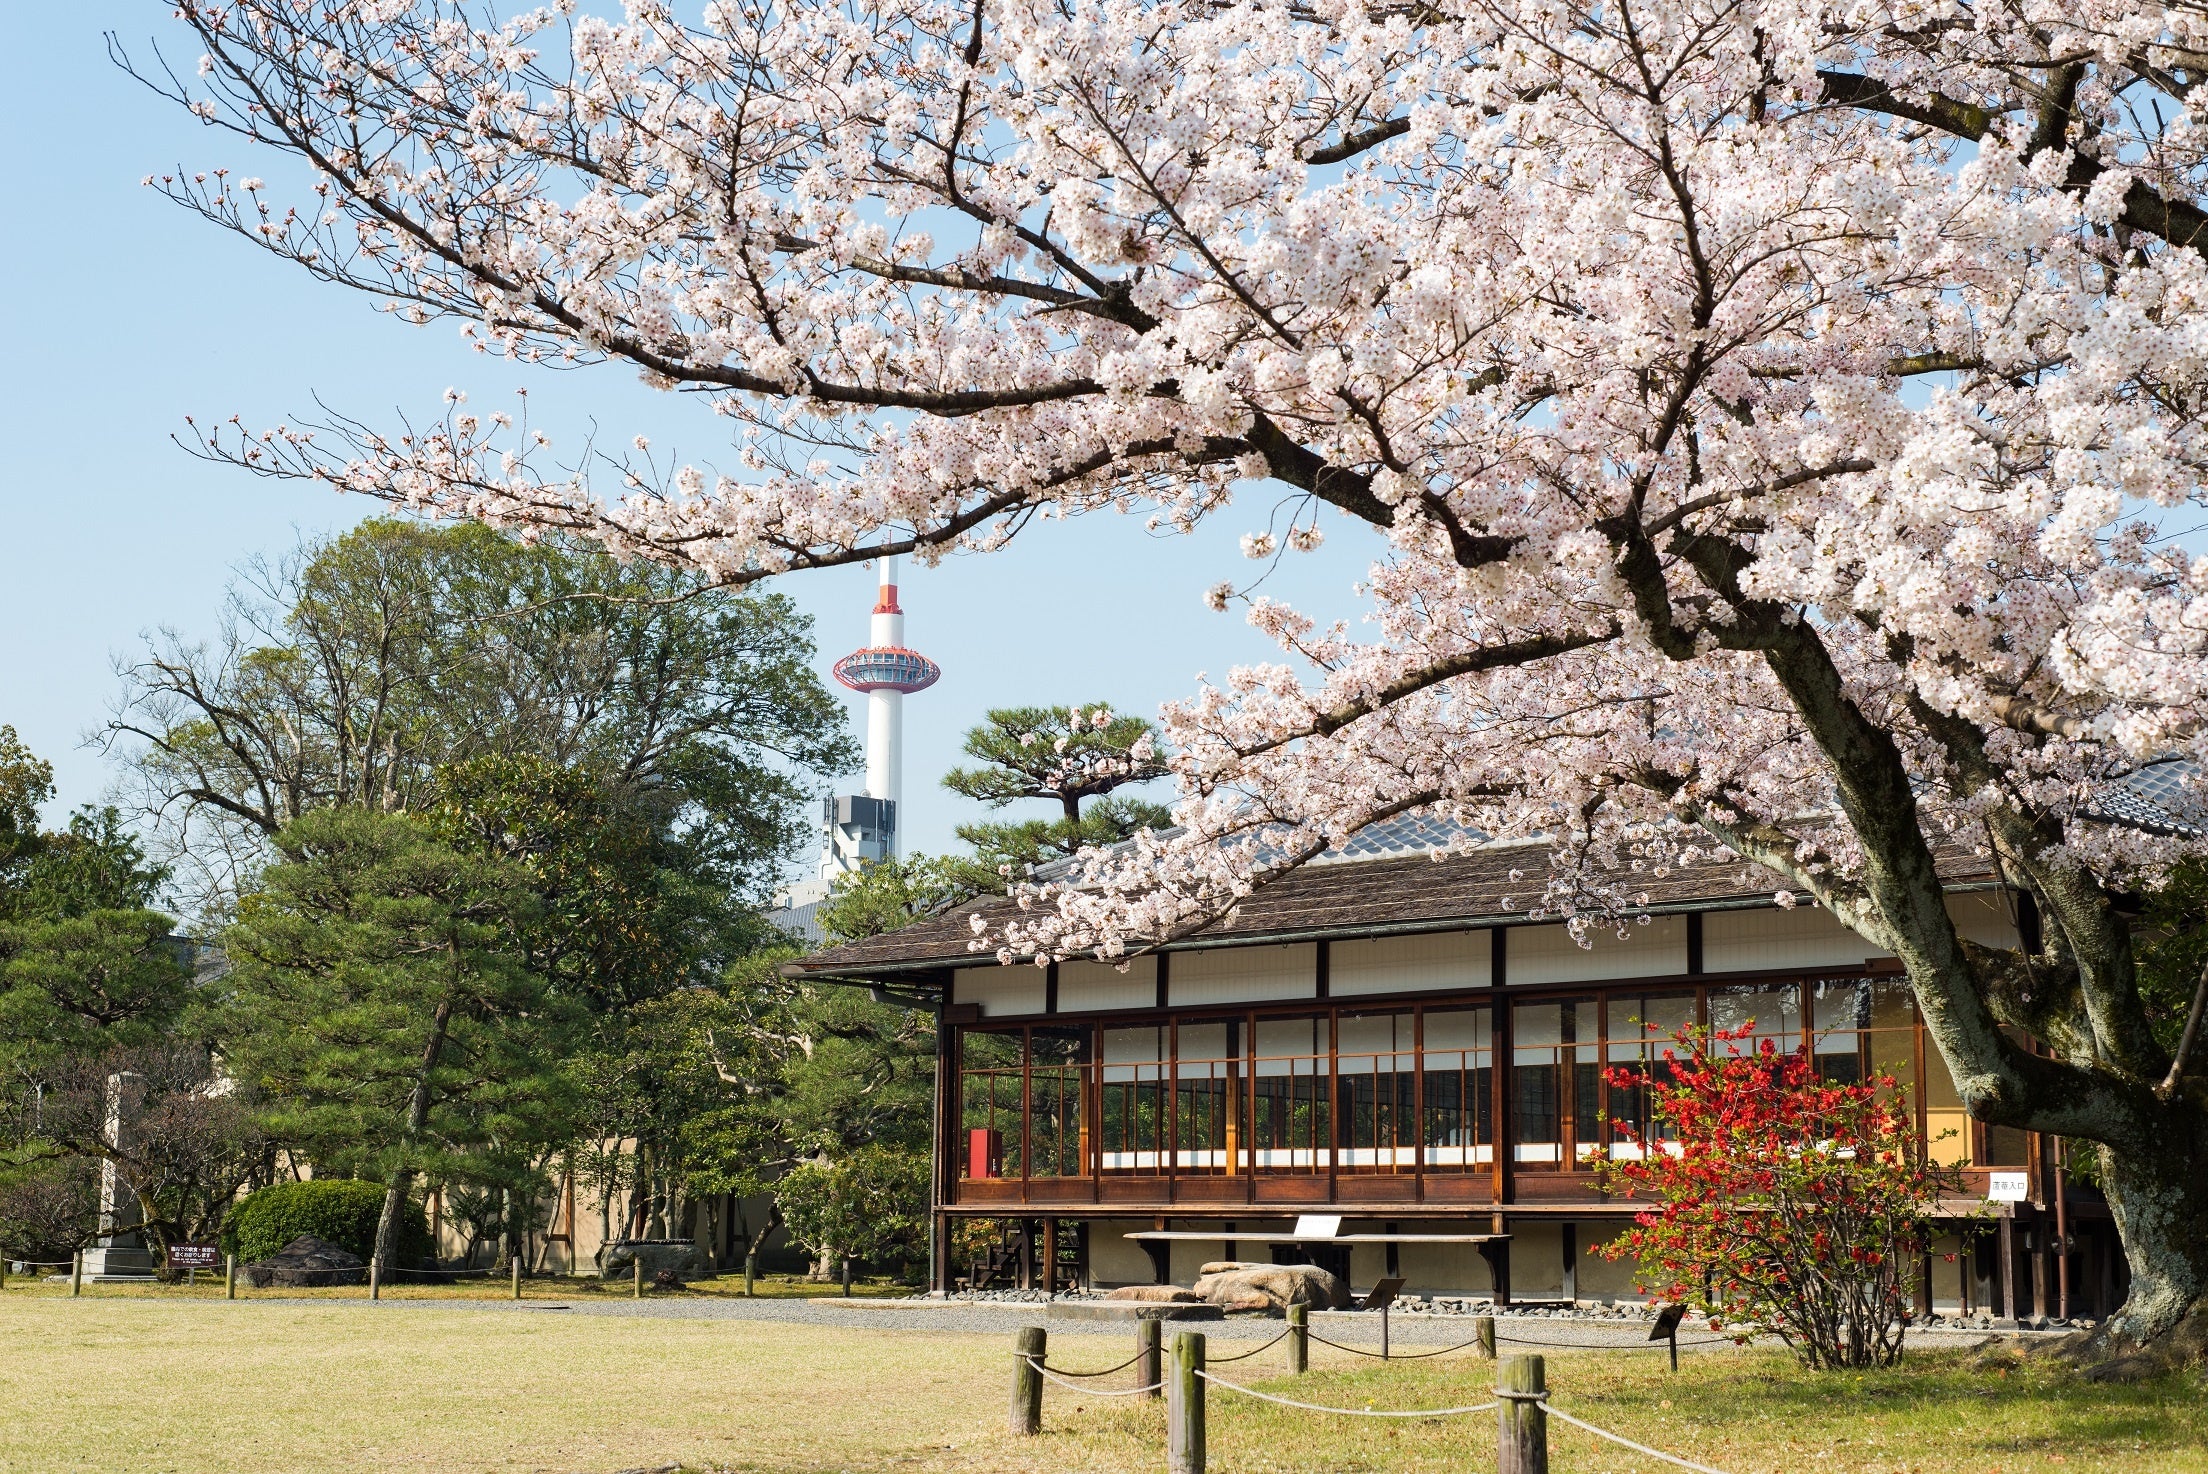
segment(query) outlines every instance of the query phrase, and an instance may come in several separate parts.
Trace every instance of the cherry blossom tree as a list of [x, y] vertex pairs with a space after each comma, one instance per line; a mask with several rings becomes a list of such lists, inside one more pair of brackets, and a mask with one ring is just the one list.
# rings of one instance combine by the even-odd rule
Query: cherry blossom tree
[[[199, 72], [140, 53], [134, 69], [244, 151], [147, 182], [187, 209], [415, 324], [451, 319], [486, 355], [565, 367], [620, 363], [724, 416], [738, 448], [726, 470], [662, 462], [649, 448], [563, 460], [522, 414], [451, 401], [415, 424], [225, 425], [202, 434], [202, 452], [440, 514], [578, 534], [732, 584], [894, 552], [926, 561], [997, 547], [1039, 521], [1130, 511], [1169, 531], [1225, 515], [1239, 487], [1286, 487], [1297, 515], [1244, 543], [1260, 559], [1361, 532], [1372, 544], [1367, 627], [1333, 626], [1222, 582], [1283, 653], [1165, 710], [1186, 832], [1096, 859], [983, 949], [1118, 956], [1199, 925], [1372, 820], [1416, 810], [1551, 847], [1526, 900], [1584, 926], [1633, 912], [1643, 875], [1753, 861], [1901, 960], [1968, 1107], [1984, 1120], [2097, 1142], [2134, 1285], [2110, 1346], [2177, 1345], [2208, 1319], [2208, 1086], [2159, 1042], [2138, 990], [2130, 895], [2202, 842], [2105, 822], [2095, 796], [2147, 762], [2202, 755], [2208, 567], [2176, 541], [2201, 503], [2208, 226], [2208, 15], [2146, 1], [1258, 0], [697, 0], [628, 0], [617, 16], [565, 1], [502, 17], [477, 0], [180, 0]], [[1982, 850], [2038, 920], [2021, 952], [1976, 947], [1950, 922], [1934, 860], [1944, 846]], [[296, 178], [296, 196], [234, 171], [244, 164]]]

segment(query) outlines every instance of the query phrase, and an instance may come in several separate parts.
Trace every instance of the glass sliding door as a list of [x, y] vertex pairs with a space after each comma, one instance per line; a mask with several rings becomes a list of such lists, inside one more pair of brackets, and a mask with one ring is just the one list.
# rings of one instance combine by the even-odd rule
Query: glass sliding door
[[1084, 1026], [1036, 1026], [1030, 1030], [1028, 1158], [1030, 1177], [1085, 1176], [1090, 1171], [1087, 1111], [1092, 1031]]
[[1257, 1018], [1253, 1029], [1251, 1146], [1255, 1171], [1276, 1174], [1326, 1174], [1332, 1148], [1329, 1062], [1331, 1019], [1323, 1017]]
[[1174, 1062], [1173, 1165], [1177, 1175], [1231, 1175], [1248, 1169], [1242, 1159], [1241, 1060], [1242, 1020], [1185, 1021], [1177, 1027], [1177, 1056]]
[[1424, 1012], [1421, 1061], [1423, 1070], [1424, 1110], [1421, 1143], [1426, 1171], [1470, 1171], [1487, 1168], [1493, 1161], [1493, 1050], [1491, 1009], [1484, 1005], [1465, 1009], [1429, 1009]]
[[1689, 990], [1660, 993], [1614, 993], [1606, 999], [1607, 1025], [1604, 1052], [1606, 1070], [1628, 1070], [1634, 1083], [1623, 1086], [1606, 1078], [1605, 1136], [1607, 1149], [1615, 1158], [1639, 1158], [1646, 1148], [1676, 1135], [1656, 1119], [1651, 1098], [1670, 1073], [1665, 1056], [1678, 1053], [1677, 1034], [1697, 1021], [1696, 995]]
[[1600, 1035], [1598, 1005], [1591, 999], [1560, 1001], [1521, 1001], [1513, 1004], [1510, 1096], [1513, 1161], [1522, 1168], [1560, 1170], [1592, 1156], [1599, 1140], [1600, 1086]]
[[1169, 1064], [1169, 1031], [1157, 1025], [1106, 1029], [1101, 1030], [1101, 1117], [1100, 1168], [1105, 1174], [1164, 1175], [1168, 1164], [1168, 1117], [1166, 1087]]
[[1339, 1017], [1336, 1052], [1336, 1094], [1340, 1133], [1340, 1171], [1367, 1173], [1414, 1173], [1417, 1164], [1415, 1016], [1409, 1012], [1377, 1014], [1345, 1014]]
[[1760, 1055], [1768, 1048], [1772, 1054], [1785, 1055], [1803, 1047], [1802, 986], [1793, 983], [1777, 984], [1712, 987], [1708, 993], [1709, 1025], [1714, 1034], [1745, 1029], [1744, 1037], [1715, 1046], [1721, 1056], [1729, 1048], [1745, 1055]]
[[1023, 1126], [1024, 1090], [1024, 1042], [1022, 1029], [986, 1030], [969, 1028], [962, 1032], [960, 1051], [961, 1140], [958, 1148], [960, 1176], [971, 1178], [1021, 1177], [1025, 1158]]

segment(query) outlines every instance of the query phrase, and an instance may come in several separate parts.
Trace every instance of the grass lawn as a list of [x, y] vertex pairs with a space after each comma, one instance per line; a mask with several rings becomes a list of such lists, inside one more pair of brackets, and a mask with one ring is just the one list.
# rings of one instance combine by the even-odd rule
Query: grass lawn
[[[0, 1472], [304, 1474], [329, 1470], [608, 1471], [657, 1466], [785, 1471], [886, 1469], [1065, 1474], [1163, 1469], [1163, 1412], [1156, 1403], [1048, 1390], [1043, 1438], [1015, 1443], [1001, 1432], [1009, 1375], [1007, 1338], [738, 1321], [303, 1303], [277, 1304], [94, 1293], [79, 1301], [10, 1289], [0, 1310]], [[1557, 1403], [1587, 1419], [1734, 1474], [1816, 1471], [2012, 1474], [2083, 1470], [2208, 1471], [2208, 1409], [2194, 1380], [2104, 1389], [2047, 1369], [1976, 1370], [1960, 1352], [1921, 1352], [1899, 1373], [1810, 1377], [1779, 1353], [1722, 1351], [1691, 1356], [1674, 1378], [1655, 1354], [1557, 1354], [1549, 1363]], [[1493, 1415], [1433, 1422], [1322, 1418], [1214, 1392], [1209, 1405], [1213, 1471], [1482, 1470], [1492, 1468]], [[1278, 1349], [1219, 1371], [1269, 1390], [1332, 1406], [1421, 1407], [1485, 1401], [1491, 1370], [1466, 1354], [1380, 1367], [1319, 1348], [1313, 1375], [1285, 1378]], [[1657, 1470], [1653, 1462], [1556, 1424], [1553, 1467], [1560, 1474]], [[1061, 1336], [1051, 1360], [1082, 1369], [1122, 1359], [1121, 1338]]]

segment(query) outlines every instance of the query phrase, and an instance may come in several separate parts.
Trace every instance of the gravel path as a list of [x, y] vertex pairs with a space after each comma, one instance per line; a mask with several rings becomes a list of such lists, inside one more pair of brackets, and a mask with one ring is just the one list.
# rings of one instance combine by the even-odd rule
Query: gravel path
[[[1132, 1335], [1126, 1323], [1045, 1318], [1040, 1304], [950, 1302], [934, 1305], [901, 1306], [893, 1302], [851, 1304], [821, 1300], [671, 1297], [634, 1300], [545, 1298], [520, 1301], [400, 1299], [382, 1301], [301, 1299], [257, 1294], [241, 1304], [340, 1305], [379, 1310], [456, 1309], [505, 1314], [566, 1314], [821, 1325], [848, 1328], [1008, 1336], [1022, 1326], [1046, 1323], [1054, 1339], [1071, 1336], [1125, 1341]], [[1616, 1319], [1566, 1319], [1551, 1315], [1505, 1315], [1496, 1316], [1499, 1342], [1505, 1352], [1659, 1348], [1648, 1341], [1647, 1322]], [[1391, 1318], [1390, 1343], [1397, 1348], [1430, 1349], [1470, 1342], [1475, 1331], [1471, 1316], [1399, 1315]], [[1313, 1317], [1313, 1337], [1377, 1353], [1380, 1330], [1377, 1314], [1323, 1312]], [[1211, 1341], [1255, 1344], [1276, 1338], [1284, 1327], [1278, 1320], [1238, 1316], [1224, 1321], [1194, 1323]], [[1972, 1345], [2012, 1335], [2060, 1335], [2068, 1332], [2019, 1333], [1925, 1326], [1911, 1336], [1944, 1345]], [[1681, 1353], [1724, 1349], [1734, 1343], [1692, 1326], [1681, 1328]]]

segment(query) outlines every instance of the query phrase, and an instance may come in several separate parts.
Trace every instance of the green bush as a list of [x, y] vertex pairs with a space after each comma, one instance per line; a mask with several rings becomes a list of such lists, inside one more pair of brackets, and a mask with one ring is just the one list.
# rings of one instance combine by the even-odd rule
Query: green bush
[[[228, 1216], [222, 1243], [244, 1263], [259, 1260], [281, 1250], [301, 1234], [311, 1234], [366, 1259], [371, 1256], [386, 1189], [378, 1183], [347, 1179], [318, 1179], [274, 1184], [249, 1194]], [[419, 1267], [430, 1262], [429, 1228], [421, 1206], [410, 1198], [404, 1205], [392, 1261], [395, 1266]]]

